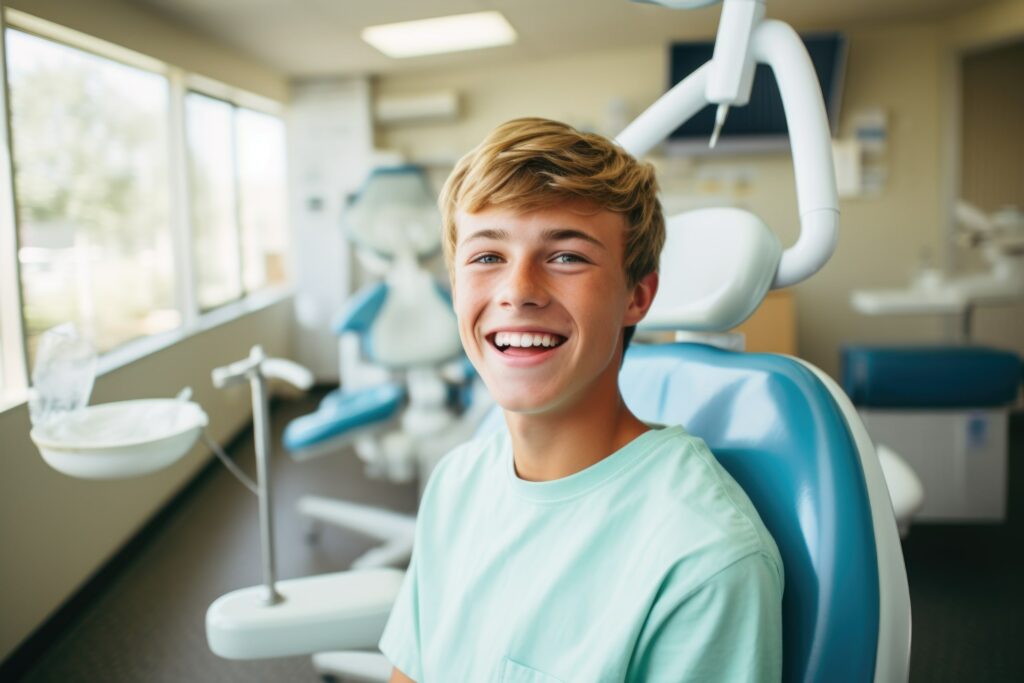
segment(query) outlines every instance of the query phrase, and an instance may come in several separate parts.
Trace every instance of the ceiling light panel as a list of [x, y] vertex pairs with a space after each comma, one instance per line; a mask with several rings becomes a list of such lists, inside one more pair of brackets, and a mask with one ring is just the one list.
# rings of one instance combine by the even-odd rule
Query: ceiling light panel
[[516, 32], [501, 13], [496, 11], [480, 12], [366, 27], [361, 33], [362, 39], [389, 57], [405, 58], [486, 48], [512, 44], [516, 39]]

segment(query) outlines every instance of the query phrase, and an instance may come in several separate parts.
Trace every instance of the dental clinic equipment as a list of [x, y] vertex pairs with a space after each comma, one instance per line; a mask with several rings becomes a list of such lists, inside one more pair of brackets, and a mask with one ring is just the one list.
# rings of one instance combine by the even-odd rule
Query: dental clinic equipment
[[851, 294], [851, 303], [855, 310], [866, 315], [952, 315], [961, 317], [960, 342], [970, 340], [973, 310], [978, 306], [1008, 304], [1024, 299], [1024, 211], [1016, 207], [1008, 207], [989, 215], [961, 199], [955, 209], [959, 229], [954, 237], [959, 246], [980, 250], [989, 267], [989, 272], [950, 275], [937, 268], [923, 267], [907, 288], [856, 290]]
[[[748, 493], [778, 544], [786, 569], [783, 609], [783, 676], [785, 681], [907, 681], [911, 630], [909, 593], [892, 507], [875, 450], [850, 402], [824, 373], [798, 359], [766, 354], [739, 354], [696, 344], [635, 345], [631, 346], [623, 371], [624, 398], [642, 420], [683, 424], [703, 438]], [[763, 2], [725, 0], [718, 36], [725, 51], [717, 67], [704, 66], [658, 101], [619, 136], [619, 142], [639, 157], [708, 102], [739, 107], [744, 97], [743, 75], [755, 60], [771, 65], [782, 92], [791, 137], [802, 228], [797, 244], [784, 251], [764, 221], [740, 209], [706, 209], [673, 217], [667, 224], [672, 248], [664, 253], [662, 271], [703, 272], [706, 282], [685, 280], [660, 288], [651, 323], [661, 329], [727, 331], [755, 311], [769, 288], [792, 285], [814, 274], [831, 256], [837, 240], [838, 208], [825, 111], [810, 62], [798, 37], [786, 24], [764, 19]], [[282, 581], [235, 591], [213, 602], [206, 617], [210, 648], [220, 656], [245, 660], [338, 650], [375, 648], [403, 575], [391, 569], [365, 569]], [[365, 680], [385, 680], [389, 668], [379, 655], [355, 651], [346, 663]], [[251, 356], [245, 372], [263, 373], [266, 364]], [[693, 7], [711, 3], [663, 0], [664, 6]], [[719, 82], [736, 94], [731, 98], [717, 95]], [[254, 400], [254, 410], [265, 411], [265, 401]], [[257, 430], [257, 439], [266, 439], [265, 428]]]
[[[742, 106], [748, 102], [756, 64], [762, 62], [771, 68], [781, 95], [790, 136], [800, 221], [798, 241], [782, 253], [779, 265], [764, 287], [776, 289], [796, 284], [817, 272], [834, 252], [838, 237], [838, 201], [831, 149], [831, 135], [816, 73], [802, 41], [791, 27], [782, 22], [765, 18], [764, 0], [724, 0], [712, 59], [675, 86], [633, 121], [615, 140], [636, 157], [641, 157], [666, 138], [676, 128], [708, 104], [718, 105], [713, 143], [730, 106]], [[712, 4], [718, 0], [639, 0], [678, 9], [696, 8]], [[710, 221], [712, 208], [685, 213], [670, 220], [676, 225], [687, 221]], [[740, 307], [733, 310], [739, 323], [751, 314]], [[710, 296], [729, 297], [730, 291], [706, 293]], [[652, 313], [663, 314], [656, 302]], [[748, 213], [750, 218], [760, 223], [760, 219]]]
[[[347, 234], [364, 269], [381, 280], [357, 291], [335, 326], [340, 349], [342, 386], [327, 395], [314, 413], [294, 419], [284, 431], [284, 445], [298, 461], [338, 451], [350, 443], [366, 465], [367, 474], [403, 483], [418, 479], [422, 488], [437, 460], [457, 444], [469, 439], [491, 401], [464, 357], [449, 294], [426, 266], [441, 251], [440, 216], [423, 170], [413, 165], [374, 169], [351, 203], [345, 221]], [[320, 496], [303, 496], [298, 510], [315, 521], [355, 530], [384, 542], [353, 561], [354, 568], [399, 564], [409, 560], [416, 519], [412, 516]]]
[[272, 488], [268, 470], [271, 453], [267, 378], [277, 378], [302, 389], [312, 387], [314, 377], [307, 369], [291, 361], [266, 357], [259, 346], [253, 348], [248, 358], [214, 370], [212, 374], [214, 385], [221, 389], [248, 381], [251, 389], [257, 465], [257, 486], [264, 585], [240, 589], [221, 596], [210, 605], [206, 617], [206, 629], [209, 646], [214, 653], [229, 659], [244, 659], [304, 654], [308, 648], [329, 649], [341, 642], [352, 648], [367, 648], [376, 643], [366, 641], [366, 629], [383, 628], [392, 596], [401, 583], [402, 572], [385, 569], [361, 572], [342, 572], [285, 580], [276, 579], [272, 506]]
[[[739, 208], [705, 208], [667, 218], [666, 254], [678, 254], [714, 231], [731, 233], [737, 255], [730, 278], [712, 278], [708, 265], [697, 261], [689, 268], [664, 268], [661, 272], [661, 291], [686, 292], [685, 300], [658, 296], [640, 329], [675, 332], [680, 340], [717, 330], [725, 332], [748, 318], [762, 301], [748, 296], [749, 291], [765, 292], [796, 284], [818, 271], [833, 253], [838, 239], [838, 200], [831, 148], [831, 135], [817, 76], [801, 38], [784, 22], [766, 19], [763, 0], [725, 0], [712, 60], [685, 78], [642, 114], [616, 138], [620, 144], [636, 156], [642, 156], [703, 107], [716, 103], [716, 127], [709, 144], [714, 146], [729, 107], [748, 104], [757, 63], [769, 65], [779, 87], [790, 137], [800, 220], [798, 241], [784, 251], [774, 235], [756, 215]], [[906, 528], [911, 514], [920, 506], [922, 494], [909, 469], [891, 449], [884, 450], [883, 464], [893, 487], [891, 494], [901, 528]], [[668, 0], [656, 3], [680, 9], [712, 4], [705, 0]], [[714, 300], [721, 319], [706, 318], [706, 305]]]
[[864, 315], [943, 315], [959, 317], [958, 336], [952, 343], [891, 346], [852, 344], [842, 349], [843, 383], [874, 439], [896, 450], [920, 477], [926, 496], [914, 518], [924, 521], [999, 522], [1007, 516], [1009, 413], [1018, 398], [1022, 374], [1022, 359], [1013, 351], [971, 344], [973, 312], [978, 306], [1011, 305], [1024, 299], [1024, 213], [1012, 206], [989, 216], [962, 200], [955, 206], [959, 229], [954, 237], [960, 246], [980, 249], [989, 266], [989, 272], [952, 275], [927, 267], [904, 289], [857, 290], [850, 295], [853, 308]]
[[268, 358], [258, 345], [247, 358], [212, 371], [213, 382], [220, 389], [247, 382], [251, 386], [257, 467], [256, 483], [249, 480], [203, 431], [209, 420], [199, 405], [188, 400], [191, 390], [185, 389], [175, 399], [143, 399], [86, 406], [92, 387], [96, 363], [95, 351], [67, 324], [43, 334], [35, 363], [30, 408], [33, 425], [31, 435], [45, 461], [57, 470], [74, 477], [88, 479], [120, 479], [144, 475], [169, 466], [189, 452], [200, 436], [258, 498], [263, 584], [225, 594], [210, 605], [206, 618], [207, 638], [212, 651], [226, 658], [244, 659], [283, 656], [339, 647], [361, 648], [374, 647], [377, 639], [368, 635], [383, 629], [393, 598], [400, 585], [403, 573], [389, 569], [328, 574], [300, 579], [277, 580], [275, 567], [271, 482], [267, 474], [271, 454], [267, 379], [279, 379], [300, 388], [309, 388], [314, 379], [307, 369], [285, 359]]
[[[784, 681], [900, 682], [908, 679], [910, 644], [910, 598], [893, 505], [878, 455], [852, 404], [830, 377], [799, 359], [774, 355], [735, 353], [698, 344], [633, 344], [626, 355], [620, 379], [625, 401], [639, 418], [659, 424], [681, 424], [702, 438], [750, 496], [778, 544], [787, 570], [783, 607]], [[719, 123], [729, 107], [746, 103], [755, 62], [769, 63], [779, 84], [791, 135], [801, 226], [798, 243], [784, 251], [769, 227], [753, 213], [735, 208], [705, 208], [669, 218], [658, 294], [640, 329], [715, 332], [730, 330], [755, 312], [769, 289], [793, 285], [813, 275], [831, 257], [837, 242], [838, 206], [827, 118], [814, 70], [801, 40], [787, 24], [765, 19], [763, 1], [725, 0], [713, 58], [645, 111], [616, 138], [620, 145], [640, 157], [708, 103], [718, 104]], [[343, 677], [360, 672], [360, 680], [386, 681], [391, 668], [383, 656], [364, 653], [327, 653], [313, 657], [318, 671]], [[712, 0], [647, 0], [653, 4], [682, 8], [709, 5]], [[493, 411], [479, 428], [484, 433], [503, 428], [500, 413]], [[373, 664], [378, 677], [366, 674]]]
[[29, 400], [32, 439], [43, 458], [51, 467], [70, 476], [87, 479], [112, 479], [139, 476], [161, 469], [177, 461], [191, 449], [208, 423], [207, 416], [198, 404], [189, 401], [190, 390], [185, 389], [175, 399], [149, 399], [125, 401], [88, 406], [96, 370], [96, 352], [70, 324], [63, 324], [42, 334], [36, 354]]

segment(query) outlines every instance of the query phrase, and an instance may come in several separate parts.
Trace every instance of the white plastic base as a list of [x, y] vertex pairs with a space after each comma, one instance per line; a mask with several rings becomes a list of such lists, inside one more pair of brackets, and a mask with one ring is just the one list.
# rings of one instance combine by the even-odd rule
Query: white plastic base
[[383, 654], [376, 652], [325, 652], [313, 655], [313, 665], [319, 675], [336, 677], [345, 683], [388, 683], [393, 667]]
[[297, 504], [300, 513], [320, 522], [352, 530], [385, 541], [383, 545], [374, 548], [358, 558], [352, 564], [353, 569], [365, 569], [405, 564], [411, 557], [416, 522], [415, 517], [382, 509], [319, 496], [303, 496]]
[[1006, 410], [959, 410], [927, 411], [860, 409], [860, 414], [873, 440], [889, 447], [901, 456], [917, 475], [924, 490], [924, 502], [914, 516], [914, 521], [957, 522], [997, 522], [1005, 520], [1007, 492], [1007, 459], [1008, 419]]
[[333, 650], [355, 650], [376, 648], [392, 606], [398, 594], [405, 573], [394, 569], [376, 569], [334, 573], [279, 581], [276, 588], [285, 600], [277, 604], [267, 606], [265, 586], [253, 586], [225, 594], [212, 603], [206, 614], [206, 629], [209, 646], [214, 653], [224, 658], [241, 660], [304, 655]]
[[920, 480], [912, 468], [899, 455], [883, 444], [878, 444], [875, 449], [888, 487], [899, 532], [901, 537], [907, 537], [912, 517], [922, 506], [924, 499], [924, 491]]

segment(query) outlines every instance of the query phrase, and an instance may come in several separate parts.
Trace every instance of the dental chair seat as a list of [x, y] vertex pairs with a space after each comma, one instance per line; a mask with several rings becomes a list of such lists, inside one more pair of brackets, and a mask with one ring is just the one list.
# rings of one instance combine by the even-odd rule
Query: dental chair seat
[[283, 435], [283, 441], [286, 449], [294, 454], [308, 450], [324, 442], [331, 441], [348, 434], [384, 423], [396, 416], [406, 396], [405, 388], [400, 384], [391, 382], [348, 393], [338, 389], [326, 395], [315, 412], [295, 419], [288, 424]]

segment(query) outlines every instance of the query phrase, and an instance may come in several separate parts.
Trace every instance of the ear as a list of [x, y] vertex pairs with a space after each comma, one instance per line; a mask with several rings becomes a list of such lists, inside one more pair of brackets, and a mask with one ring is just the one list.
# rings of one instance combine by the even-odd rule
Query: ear
[[623, 322], [624, 326], [636, 325], [645, 317], [656, 295], [659, 281], [657, 272], [652, 272], [640, 280], [632, 289]]

